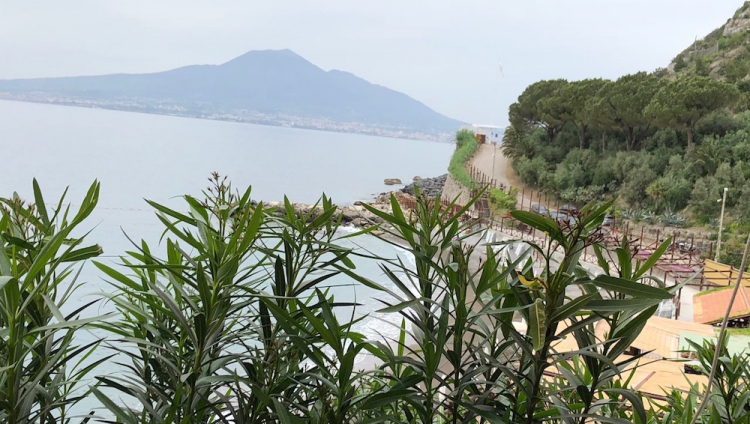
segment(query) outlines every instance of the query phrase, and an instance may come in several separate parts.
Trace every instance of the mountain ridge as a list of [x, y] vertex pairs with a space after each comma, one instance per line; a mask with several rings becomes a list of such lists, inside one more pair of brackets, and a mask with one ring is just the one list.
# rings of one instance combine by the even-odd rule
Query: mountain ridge
[[395, 136], [426, 135], [434, 137], [455, 132], [463, 123], [436, 112], [423, 103], [405, 94], [368, 81], [349, 72], [334, 69], [326, 71], [289, 49], [251, 51], [218, 65], [189, 65], [165, 71], [140, 74], [116, 74], [51, 78], [0, 80], [0, 98], [131, 110], [278, 125], [370, 133]]

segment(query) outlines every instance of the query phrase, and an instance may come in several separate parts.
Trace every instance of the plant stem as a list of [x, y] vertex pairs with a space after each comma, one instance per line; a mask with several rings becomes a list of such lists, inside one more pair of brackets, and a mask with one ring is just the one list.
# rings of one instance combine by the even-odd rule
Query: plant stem
[[748, 255], [750, 252], [750, 235], [749, 233], [743, 256], [738, 277], [723, 319], [721, 328], [716, 345], [710, 373], [703, 398], [690, 424], [696, 424], [699, 417], [706, 406], [709, 398], [714, 378], [715, 378], [721, 351], [726, 333], [729, 317], [734, 302], [741, 286], [744, 272], [747, 267]]

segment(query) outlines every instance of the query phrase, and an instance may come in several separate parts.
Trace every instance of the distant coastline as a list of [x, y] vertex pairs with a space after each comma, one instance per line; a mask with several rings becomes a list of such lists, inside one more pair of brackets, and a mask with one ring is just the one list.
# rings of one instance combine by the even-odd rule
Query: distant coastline
[[304, 124], [304, 121], [320, 121], [311, 118], [257, 114], [258, 118], [253, 119], [253, 115], [245, 117], [222, 113], [209, 114], [185, 110], [179, 107], [156, 107], [133, 102], [132, 106], [80, 99], [52, 100], [44, 98], [29, 98], [25, 96], [20, 97], [0, 92], [0, 100], [30, 103], [119, 111], [156, 115], [190, 118], [258, 125], [322, 131], [329, 132], [367, 135], [400, 139], [436, 142], [451, 142], [452, 133], [433, 133], [383, 128], [354, 122], [348, 123], [329, 121], [329, 125]]
[[0, 80], [0, 99], [177, 116], [285, 127], [432, 141], [449, 141], [454, 132], [466, 123], [441, 114], [403, 93], [369, 82], [350, 73], [336, 70], [326, 71], [289, 50], [265, 50], [248, 52], [220, 65], [189, 65], [161, 72], [137, 74], [117, 74]]

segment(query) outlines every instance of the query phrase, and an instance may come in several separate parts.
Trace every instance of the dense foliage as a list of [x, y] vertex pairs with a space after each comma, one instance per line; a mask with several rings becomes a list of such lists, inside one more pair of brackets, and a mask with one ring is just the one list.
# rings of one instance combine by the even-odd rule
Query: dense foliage
[[[622, 77], [615, 81], [589, 80], [569, 82], [559, 80], [538, 82], [527, 88], [510, 109], [510, 123], [503, 138], [503, 153], [511, 158], [516, 173], [525, 184], [554, 194], [563, 201], [581, 204], [618, 197], [617, 207], [622, 211], [639, 211], [646, 216], [663, 217], [651, 221], [685, 223], [685, 217], [691, 217], [693, 224], [703, 225], [718, 220], [723, 187], [728, 187], [728, 222], [750, 220], [750, 187], [745, 183], [750, 177], [750, 111], [741, 111], [737, 103], [741, 92], [735, 85], [702, 76], [683, 76], [668, 80], [645, 72]], [[725, 259], [737, 263], [739, 242], [730, 241]]]
[[496, 212], [508, 212], [516, 208], [518, 190], [517, 187], [513, 187], [507, 192], [497, 188], [490, 188], [488, 194], [488, 200], [490, 204]]
[[456, 136], [456, 149], [450, 161], [448, 170], [453, 179], [465, 187], [473, 189], [474, 183], [466, 168], [467, 163], [469, 162], [479, 147], [479, 143], [476, 138], [473, 132], [468, 130], [460, 130]]
[[[250, 190], [235, 193], [225, 181], [215, 176], [204, 198], [184, 196], [184, 213], [150, 201], [165, 230], [159, 247], [138, 242], [118, 266], [97, 262], [98, 271], [111, 285], [105, 298], [118, 311], [112, 316], [78, 319], [89, 312], [92, 302], [66, 315], [60, 312], [76, 286], [75, 276], [82, 263], [102, 252], [98, 246], [82, 247], [83, 239], [71, 236], [95, 207], [100, 187], [94, 183], [78, 212], [69, 215], [62, 203], [49, 213], [36, 185], [34, 202], [26, 203], [17, 198], [3, 199], [0, 256], [0, 413], [7, 424], [87, 421], [97, 416], [71, 417], [69, 408], [92, 393], [105, 409], [95, 414], [112, 423], [370, 423], [561, 422], [687, 422], [695, 394], [672, 394], [669, 420], [646, 408], [640, 394], [627, 387], [628, 372], [640, 357], [624, 354], [662, 300], [671, 298], [679, 287], [648, 284], [648, 270], [670, 245], [668, 240], [645, 262], [634, 261], [627, 239], [611, 253], [602, 247], [599, 229], [609, 204], [584, 208], [576, 225], [562, 227], [546, 217], [515, 211], [513, 217], [551, 236], [549, 246], [527, 244], [528, 250], [513, 259], [503, 250], [471, 244], [471, 224], [449, 215], [437, 203], [419, 199], [417, 210], [406, 215], [394, 198], [392, 214], [369, 208], [388, 223], [387, 232], [402, 239], [415, 264], [379, 258], [383, 272], [393, 285], [382, 285], [358, 273], [352, 259], [360, 253], [341, 246], [342, 236], [335, 207], [325, 198], [309, 212], [299, 212], [288, 200], [279, 211], [251, 201]], [[334, 298], [325, 287], [337, 275], [379, 291], [384, 313], [402, 317], [397, 339], [367, 340], [352, 329], [355, 304]], [[717, 373], [717, 394], [699, 422], [713, 422], [714, 415], [744, 418], [747, 395], [746, 361], [726, 356], [734, 368]], [[595, 248], [604, 274], [594, 277], [578, 264], [584, 246]], [[377, 359], [377, 363], [361, 370], [356, 364], [357, 356], [365, 351]], [[95, 327], [101, 340], [83, 343], [80, 335]], [[104, 361], [121, 371], [107, 376], [97, 367]], [[593, 327], [603, 320], [610, 329], [602, 340]], [[97, 375], [98, 383], [87, 389], [86, 375]], [[108, 351], [98, 360], [92, 360], [91, 352]], [[474, 265], [479, 254], [486, 256], [482, 267]], [[543, 259], [532, 261], [532, 251]]]

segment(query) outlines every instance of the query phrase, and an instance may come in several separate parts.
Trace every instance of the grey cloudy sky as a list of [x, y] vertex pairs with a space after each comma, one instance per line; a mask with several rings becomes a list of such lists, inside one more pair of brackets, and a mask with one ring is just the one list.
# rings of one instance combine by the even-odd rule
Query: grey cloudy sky
[[[110, 1], [92, 0], [39, 0], [31, 2], [7, 1], [0, 3], [0, 78], [84, 75], [124, 72], [136, 73], [164, 70], [184, 65], [222, 63], [249, 50], [290, 48], [322, 68], [349, 71], [372, 82], [409, 94], [440, 112], [468, 122], [505, 123], [507, 108], [527, 85], [540, 79], [601, 77], [616, 78], [623, 74], [665, 66], [678, 52], [723, 23], [742, 5], [742, 0], [398, 0], [243, 1], [145, 0]], [[499, 79], [498, 62], [502, 62], [506, 79]]]

